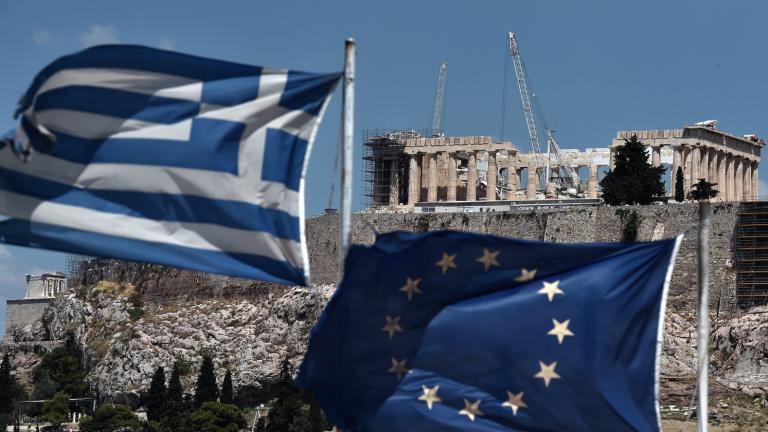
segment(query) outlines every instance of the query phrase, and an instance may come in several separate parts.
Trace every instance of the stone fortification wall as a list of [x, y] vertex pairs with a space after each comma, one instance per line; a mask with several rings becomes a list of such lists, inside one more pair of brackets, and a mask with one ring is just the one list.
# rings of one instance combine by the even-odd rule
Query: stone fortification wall
[[[386, 232], [398, 230], [413, 231], [425, 231], [447, 229], [470, 231], [535, 240], [562, 242], [616, 242], [621, 240], [623, 229], [631, 212], [636, 211], [641, 218], [638, 240], [647, 241], [656, 238], [666, 238], [685, 233], [671, 283], [669, 301], [676, 311], [695, 310], [697, 257], [696, 252], [698, 228], [697, 206], [693, 204], [669, 204], [665, 205], [515, 210], [509, 212], [432, 214], [375, 214], [357, 214], [353, 216], [353, 242], [368, 244], [374, 242], [375, 232]], [[726, 203], [713, 206], [711, 255], [712, 273], [712, 308], [720, 313], [735, 312], [735, 273], [731, 267], [732, 252], [731, 247], [738, 206]], [[338, 215], [326, 215], [308, 220], [307, 237], [314, 282], [318, 284], [334, 283], [337, 275]]]
[[12, 340], [14, 332], [27, 330], [31, 329], [34, 325], [42, 316], [45, 309], [52, 299], [22, 299], [20, 300], [7, 300], [6, 307], [6, 323], [4, 340]]

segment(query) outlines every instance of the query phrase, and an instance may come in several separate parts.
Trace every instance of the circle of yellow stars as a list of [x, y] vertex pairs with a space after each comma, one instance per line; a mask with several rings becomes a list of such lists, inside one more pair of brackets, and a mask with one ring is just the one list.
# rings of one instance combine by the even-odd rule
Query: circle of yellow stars
[[[548, 388], [552, 381], [563, 378], [556, 372], [557, 360], [550, 363], [539, 361], [539, 370], [533, 377], [543, 380], [544, 388]], [[566, 338], [576, 336], [569, 328], [571, 320], [567, 319], [562, 321], [552, 318], [553, 328], [547, 332], [547, 335], [555, 336], [559, 345], [563, 344]], [[560, 280], [552, 281], [542, 281], [542, 287], [536, 292], [545, 296], [550, 304], [566, 293], [559, 286]], [[443, 402], [438, 393], [441, 386], [437, 385], [430, 387], [422, 384], [422, 394], [416, 399], [425, 402], [427, 409], [432, 410], [434, 404]], [[507, 399], [502, 403], [503, 407], [509, 408], [514, 416], [518, 415], [519, 410], [528, 406], [523, 399], [524, 391], [515, 393], [507, 389]], [[482, 255], [474, 260], [482, 265], [484, 273], [495, 267], [499, 267], [498, 257], [501, 251], [483, 248]], [[478, 416], [484, 415], [480, 407], [482, 399], [471, 401], [465, 398], [464, 407], [457, 413], [474, 422]], [[415, 296], [423, 293], [419, 286], [422, 279], [407, 277], [405, 283], [399, 290], [406, 295], [408, 302], [412, 301]], [[387, 333], [390, 340], [403, 330], [400, 320], [402, 316], [395, 316], [385, 315], [386, 324], [381, 330]], [[459, 268], [455, 261], [458, 254], [451, 254], [444, 252], [439, 260], [434, 265], [440, 268], [442, 275], [446, 275], [449, 270]], [[390, 368], [386, 371], [395, 375], [398, 380], [411, 371], [406, 364], [407, 359], [398, 359], [392, 356]], [[520, 274], [514, 278], [515, 282], [526, 283], [535, 280], [537, 269], [531, 269], [521, 268]]]

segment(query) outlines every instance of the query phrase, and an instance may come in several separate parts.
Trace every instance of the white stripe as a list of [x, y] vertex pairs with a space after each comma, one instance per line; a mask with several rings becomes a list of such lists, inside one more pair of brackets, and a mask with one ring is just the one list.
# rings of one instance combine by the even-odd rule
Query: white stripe
[[168, 133], [169, 137], [177, 136], [184, 140], [188, 139], [191, 128], [191, 119], [181, 123], [186, 126], [186, 132], [181, 125], [168, 130], [162, 129], [169, 126], [140, 120], [119, 118], [98, 114], [79, 111], [60, 109], [36, 111], [37, 118], [40, 123], [48, 128], [76, 137], [88, 139], [103, 139], [119, 133], [139, 132], [145, 134], [147, 138], [172, 139], [163, 134]]
[[654, 390], [655, 406], [659, 430], [662, 430], [660, 407], [660, 379], [661, 357], [663, 346], [663, 334], [665, 319], [665, 313], [667, 302], [669, 288], [675, 263], [683, 238], [682, 234], [676, 237], [672, 255], [668, 266], [664, 281], [661, 303], [659, 313], [659, 318], [656, 341], [655, 375]]
[[129, 239], [160, 243], [171, 245], [189, 247], [204, 250], [252, 254], [290, 263], [298, 268], [302, 268], [302, 252], [301, 245], [295, 241], [275, 237], [269, 233], [238, 229], [212, 224], [171, 221], [160, 221], [120, 214], [101, 212], [96, 210], [40, 200], [24, 195], [4, 191], [0, 191], [0, 212], [14, 218]]
[[184, 100], [200, 102], [202, 93], [202, 82], [190, 78], [139, 70], [108, 68], [73, 68], [63, 70], [56, 73], [45, 82], [39, 89], [36, 95], [55, 89], [73, 85], [81, 85], [130, 91], [143, 94], [163, 96]]

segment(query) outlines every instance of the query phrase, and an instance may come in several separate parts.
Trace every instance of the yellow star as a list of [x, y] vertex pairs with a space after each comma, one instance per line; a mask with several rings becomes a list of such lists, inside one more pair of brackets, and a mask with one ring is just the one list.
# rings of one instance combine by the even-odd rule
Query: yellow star
[[442, 268], [442, 273], [445, 274], [449, 268], [458, 268], [454, 261], [456, 254], [452, 255], [448, 255], [447, 253], [443, 253], [443, 257], [434, 264]]
[[530, 271], [522, 267], [520, 276], [516, 277], [514, 280], [518, 282], [527, 282], [533, 279], [534, 279], [535, 275], [537, 271], [536, 269], [530, 270]]
[[556, 361], [548, 365], [540, 361], [539, 360], [540, 370], [534, 377], [543, 379], [546, 387], [548, 387], [552, 379], [558, 379], [562, 378], [555, 372], [555, 370], [557, 363]]
[[524, 392], [521, 392], [517, 394], [513, 394], [511, 391], [507, 391], [508, 396], [508, 400], [501, 405], [503, 406], [510, 407], [515, 417], [519, 408], [526, 408], [527, 406], [523, 400], [523, 396]]
[[393, 318], [386, 314], [386, 319], [387, 323], [382, 329], [383, 331], [388, 332], [390, 340], [395, 334], [395, 333], [403, 331], [399, 321], [401, 317], [397, 316]]
[[442, 399], [438, 397], [437, 393], [439, 389], [439, 384], [432, 388], [422, 385], [423, 393], [418, 399], [419, 400], [425, 401], [430, 411], [432, 409], [433, 403], [442, 402]]
[[547, 333], [549, 335], [554, 335], [557, 337], [559, 344], [562, 344], [565, 337], [568, 336], [575, 336], [568, 328], [570, 320], [569, 319], [562, 322], [558, 322], [557, 320], [553, 319], [554, 328]]
[[398, 380], [402, 378], [402, 376], [410, 371], [405, 365], [406, 359], [399, 361], [394, 357], [391, 359], [392, 365], [388, 371], [397, 375]]
[[475, 416], [480, 416], [484, 415], [479, 408], [481, 401], [480, 399], [472, 403], [471, 403], [466, 399], [464, 399], [465, 408], [457, 412], [461, 415], [467, 415], [471, 421], [475, 421]]
[[564, 292], [558, 287], [559, 281], [556, 281], [552, 283], [544, 281], [543, 284], [544, 284], [543, 288], [538, 291], [539, 294], [543, 294], [547, 295], [549, 302], [552, 302], [556, 294], [564, 294]]
[[499, 255], [500, 251], [490, 252], [487, 248], [483, 248], [483, 256], [476, 259], [476, 261], [482, 263], [486, 272], [492, 266], [500, 266], [496, 258]]
[[411, 300], [414, 294], [421, 294], [422, 292], [417, 285], [421, 282], [421, 278], [412, 279], [407, 277], [406, 285], [400, 288], [400, 291], [406, 293], [409, 301]]

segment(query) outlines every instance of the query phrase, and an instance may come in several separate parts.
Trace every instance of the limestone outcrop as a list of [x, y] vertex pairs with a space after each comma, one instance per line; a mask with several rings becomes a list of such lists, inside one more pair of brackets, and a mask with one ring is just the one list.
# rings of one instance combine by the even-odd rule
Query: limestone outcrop
[[27, 335], [27, 339], [46, 340], [60, 340], [72, 333], [84, 354], [84, 365], [89, 370], [87, 379], [93, 390], [103, 398], [126, 401], [135, 400], [141, 391], [147, 389], [155, 368], [162, 365], [169, 372], [175, 361], [180, 361], [184, 374], [182, 381], [187, 391], [192, 391], [202, 353], [208, 352], [213, 355], [218, 378], [222, 380], [227, 367], [232, 371], [234, 387], [245, 398], [261, 402], [270, 397], [270, 389], [284, 360], [297, 367], [306, 349], [309, 332], [333, 291], [333, 286], [321, 286], [316, 292], [305, 288], [291, 288], [281, 294], [268, 295], [257, 302], [235, 298], [203, 300], [195, 303], [140, 309], [130, 300], [134, 287], [102, 282], [86, 294], [84, 290], [59, 297], [47, 309], [34, 335]]

